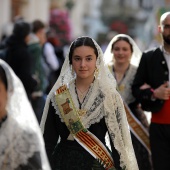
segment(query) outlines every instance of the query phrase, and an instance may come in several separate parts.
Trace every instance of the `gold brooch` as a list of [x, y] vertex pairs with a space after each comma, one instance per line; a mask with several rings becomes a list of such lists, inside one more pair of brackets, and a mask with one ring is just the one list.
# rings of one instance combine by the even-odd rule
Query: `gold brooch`
[[79, 108], [78, 113], [80, 117], [86, 114], [86, 110], [80, 109]]
[[118, 86], [119, 91], [124, 91], [125, 87], [123, 84]]

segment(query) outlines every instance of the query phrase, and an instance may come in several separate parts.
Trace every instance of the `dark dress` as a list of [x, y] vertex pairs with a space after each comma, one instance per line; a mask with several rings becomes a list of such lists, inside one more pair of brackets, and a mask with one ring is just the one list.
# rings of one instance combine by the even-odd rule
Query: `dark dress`
[[[101, 170], [104, 168], [76, 141], [66, 140], [69, 135], [69, 131], [64, 123], [62, 122], [57, 114], [55, 114], [55, 110], [51, 102], [50, 105], [46, 122], [45, 127], [44, 135], [45, 145], [47, 153], [51, 166], [53, 170], [91, 170], [93, 167], [93, 170]], [[106, 145], [105, 140], [105, 135], [107, 131], [106, 123], [104, 118], [102, 118], [99, 123], [92, 124], [89, 128], [88, 130], [94, 134], [104, 145]], [[111, 143], [112, 152], [112, 156], [115, 164], [116, 170], [121, 170], [120, 165], [118, 152], [117, 152], [112, 144]]]

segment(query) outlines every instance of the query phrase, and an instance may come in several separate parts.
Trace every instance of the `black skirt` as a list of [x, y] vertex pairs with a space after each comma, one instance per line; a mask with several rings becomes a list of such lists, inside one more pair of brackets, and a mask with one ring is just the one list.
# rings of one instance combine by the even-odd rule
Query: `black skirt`
[[79, 145], [75, 145], [75, 143], [71, 141], [67, 141], [66, 143], [59, 143], [56, 147], [54, 152], [52, 156], [52, 169], [55, 170], [104, 170], [103, 166], [94, 158], [83, 148], [78, 144]]

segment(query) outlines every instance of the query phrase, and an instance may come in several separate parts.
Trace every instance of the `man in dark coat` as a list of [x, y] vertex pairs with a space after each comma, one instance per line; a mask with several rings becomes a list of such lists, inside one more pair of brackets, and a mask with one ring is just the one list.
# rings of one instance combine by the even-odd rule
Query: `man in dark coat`
[[170, 154], [170, 86], [169, 88], [170, 82], [170, 72], [169, 74], [170, 66], [170, 12], [166, 12], [161, 16], [160, 20], [160, 24], [158, 28], [159, 32], [162, 36], [163, 42], [162, 46], [143, 53], [136, 75], [133, 83], [132, 90], [134, 96], [138, 99], [141, 104], [143, 109], [147, 111], [151, 111], [152, 113], [150, 129], [150, 142], [152, 155], [153, 167], [154, 170], [166, 170], [170, 169], [170, 160], [169, 162]]

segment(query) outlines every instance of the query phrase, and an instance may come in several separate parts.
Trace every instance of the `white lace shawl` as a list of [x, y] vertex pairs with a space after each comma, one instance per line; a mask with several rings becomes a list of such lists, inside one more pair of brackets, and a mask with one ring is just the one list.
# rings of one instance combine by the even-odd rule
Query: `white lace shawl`
[[[135, 101], [135, 97], [132, 94], [132, 88], [131, 88], [133, 81], [134, 80], [137, 69], [137, 67], [131, 64], [130, 64], [128, 69], [125, 74], [123, 78], [119, 83], [118, 86], [123, 86], [123, 87], [122, 91], [120, 88], [119, 92], [121, 96], [127, 104], [129, 104]], [[115, 74], [113, 70], [113, 64], [109, 65], [109, 67], [113, 75], [115, 76]]]
[[27, 165], [30, 158], [37, 152], [39, 151], [42, 164], [42, 170], [50, 170], [49, 164], [47, 158], [45, 151], [44, 144], [41, 132], [37, 121], [29, 101], [28, 100], [25, 90], [21, 82], [9, 66], [4, 61], [0, 59], [0, 64], [5, 71], [7, 77], [8, 87], [8, 99], [6, 108], [7, 112], [7, 118], [2, 124], [0, 128], [0, 170], [14, 170], [21, 165]]
[[[120, 156], [120, 164], [121, 168], [126, 167], [126, 170], [138, 170], [138, 167], [135, 156], [131, 141], [130, 132], [128, 127], [127, 120], [122, 100], [120, 96], [116, 90], [116, 82], [114, 78], [110, 72], [108, 68], [104, 63], [103, 58], [103, 54], [101, 49], [95, 41], [93, 40], [98, 51], [98, 56], [97, 60], [96, 65], [99, 70], [99, 75], [91, 86], [87, 99], [84, 103], [83, 107], [89, 111], [83, 118], [82, 116], [82, 121], [86, 128], [90, 127], [90, 125], [99, 122], [104, 115], [107, 127], [113, 143], [118, 152]], [[53, 97], [55, 92], [61, 85], [65, 84], [69, 84], [71, 95], [75, 104], [78, 108], [78, 104], [75, 92], [74, 85], [74, 78], [71, 72], [71, 67], [69, 64], [69, 60], [68, 56], [67, 56], [63, 65], [60, 76], [49, 94], [47, 98], [42, 118], [41, 125], [42, 133], [44, 133], [45, 124], [49, 107], [50, 100], [56, 108], [56, 113], [60, 115], [56, 105]], [[103, 100], [97, 108], [92, 110], [94, 102], [96, 98], [99, 94], [103, 94], [104, 97]]]

